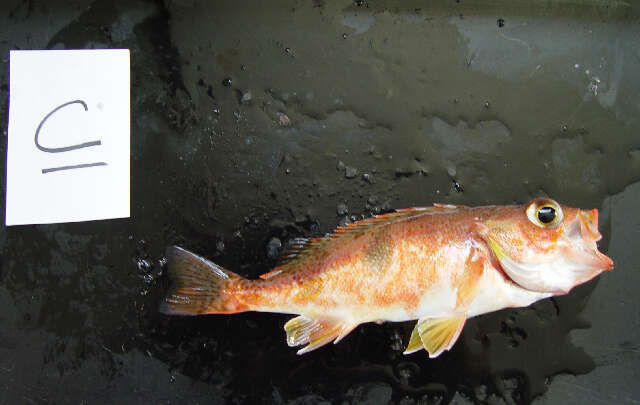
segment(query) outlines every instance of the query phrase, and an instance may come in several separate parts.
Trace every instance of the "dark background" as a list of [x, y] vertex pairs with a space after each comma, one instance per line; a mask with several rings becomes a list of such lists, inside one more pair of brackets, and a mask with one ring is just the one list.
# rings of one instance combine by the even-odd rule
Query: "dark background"
[[[636, 403], [640, 402], [639, 261], [635, 256], [640, 236], [640, 101], [639, 8], [615, 1], [446, 1], [424, 2], [338, 1], [23, 1], [5, 0], [0, 7], [0, 117], [6, 135], [9, 49], [130, 48], [132, 65], [131, 219], [52, 225], [0, 227], [0, 404], [81, 403], [264, 403], [287, 404], [344, 403], [403, 404]], [[167, 317], [156, 312], [165, 287], [163, 250], [177, 243], [245, 276], [255, 277], [275, 264], [282, 244], [294, 237], [323, 235], [340, 223], [396, 208], [443, 202], [472, 205], [523, 203], [543, 194], [573, 206], [601, 208], [602, 247], [616, 261], [616, 269], [562, 297], [542, 301], [529, 308], [501, 311], [470, 320], [453, 350], [432, 361], [423, 352], [402, 356], [413, 324], [362, 325], [339, 344], [300, 357], [285, 344], [282, 326], [288, 316], [255, 313], [191, 318]]]

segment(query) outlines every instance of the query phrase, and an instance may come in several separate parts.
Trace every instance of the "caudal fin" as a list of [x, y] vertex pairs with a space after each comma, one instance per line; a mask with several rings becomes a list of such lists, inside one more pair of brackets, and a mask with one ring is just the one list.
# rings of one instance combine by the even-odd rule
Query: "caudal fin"
[[226, 270], [212, 262], [177, 246], [167, 248], [166, 253], [168, 272], [172, 283], [169, 292], [160, 307], [160, 312], [173, 315], [193, 315], [219, 313], [234, 313], [247, 311], [248, 307], [238, 299], [234, 292], [238, 283], [245, 279], [232, 272]]

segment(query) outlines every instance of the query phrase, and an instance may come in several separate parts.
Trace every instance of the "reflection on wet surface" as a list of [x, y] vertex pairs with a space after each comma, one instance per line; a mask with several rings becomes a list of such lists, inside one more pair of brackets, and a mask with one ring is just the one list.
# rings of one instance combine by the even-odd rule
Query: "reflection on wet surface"
[[[157, 314], [157, 305], [164, 292], [164, 247], [181, 244], [244, 276], [255, 277], [274, 265], [283, 245], [296, 236], [321, 236], [339, 224], [398, 208], [442, 202], [472, 205], [521, 203], [544, 194], [569, 205], [601, 208], [604, 200], [640, 179], [640, 144], [637, 95], [640, 82], [637, 27], [629, 19], [639, 11], [630, 6], [597, 3], [577, 9], [562, 0], [545, 7], [490, 5], [481, 9], [455, 2], [384, 8], [372, 2], [293, 2], [276, 6], [242, 2], [115, 2], [99, 0], [57, 4], [14, 1], [2, 9], [1, 49], [123, 47], [132, 49], [132, 219], [0, 229], [0, 326], [0, 387], [19, 402], [111, 402], [132, 397], [153, 402], [374, 403], [527, 403], [547, 390], [557, 373], [584, 374], [594, 369], [594, 359], [571, 342], [569, 332], [595, 322], [580, 315], [598, 281], [579, 287], [567, 296], [542, 301], [529, 308], [507, 310], [471, 319], [453, 350], [432, 361], [423, 352], [402, 356], [413, 324], [362, 325], [340, 343], [301, 357], [285, 345], [282, 325], [289, 317], [271, 314], [174, 318]], [[0, 75], [2, 116], [7, 117], [7, 57]], [[611, 231], [600, 221], [607, 241]], [[610, 333], [594, 328], [590, 333]]]

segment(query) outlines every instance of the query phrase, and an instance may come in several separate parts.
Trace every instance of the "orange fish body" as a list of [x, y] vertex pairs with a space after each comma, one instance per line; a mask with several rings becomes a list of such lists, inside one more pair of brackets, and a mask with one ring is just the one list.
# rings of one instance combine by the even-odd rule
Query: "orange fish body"
[[432, 358], [451, 348], [457, 339], [467, 318], [508, 307], [522, 307], [549, 296], [567, 293], [572, 288], [613, 267], [611, 259], [599, 252], [596, 243], [601, 237], [597, 228], [598, 210], [587, 211], [560, 205], [550, 199], [538, 199], [525, 206], [495, 206], [475, 208], [437, 204], [432, 207], [406, 209], [357, 222], [337, 229], [332, 235], [322, 238], [296, 240], [285, 262], [257, 280], [247, 280], [181, 248], [173, 247], [168, 250], [169, 267], [175, 283], [161, 310], [166, 313], [187, 315], [255, 311], [300, 314], [285, 324], [289, 346], [307, 345], [298, 354], [313, 350], [332, 341], [339, 341], [358, 325], [365, 322], [418, 320], [405, 353], [410, 353], [425, 348]]

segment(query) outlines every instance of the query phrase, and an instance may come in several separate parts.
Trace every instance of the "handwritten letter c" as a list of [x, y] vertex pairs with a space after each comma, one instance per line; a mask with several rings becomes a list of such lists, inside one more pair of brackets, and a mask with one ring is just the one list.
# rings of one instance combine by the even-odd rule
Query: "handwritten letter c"
[[54, 153], [65, 152], [69, 151], [88, 147], [101, 145], [101, 140], [86, 142], [74, 145], [56, 148], [50, 148], [43, 146], [39, 143], [39, 134], [43, 126], [47, 119], [59, 110], [67, 106], [74, 104], [81, 104], [84, 108], [85, 111], [89, 111], [87, 105], [83, 100], [75, 100], [63, 104], [57, 107], [45, 116], [43, 120], [39, 124], [35, 133], [35, 144], [38, 149], [44, 152]]

